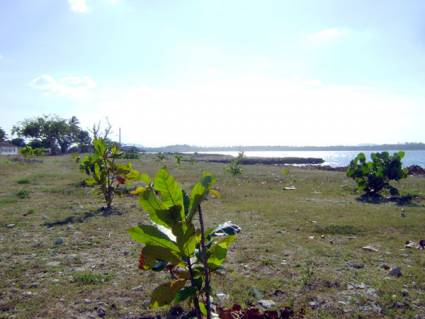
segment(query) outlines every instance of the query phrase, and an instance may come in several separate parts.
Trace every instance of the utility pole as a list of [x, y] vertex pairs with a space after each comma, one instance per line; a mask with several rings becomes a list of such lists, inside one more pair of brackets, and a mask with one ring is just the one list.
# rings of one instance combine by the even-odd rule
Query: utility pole
[[121, 141], [122, 143], [121, 138], [121, 128], [119, 128], [119, 144], [121, 147]]

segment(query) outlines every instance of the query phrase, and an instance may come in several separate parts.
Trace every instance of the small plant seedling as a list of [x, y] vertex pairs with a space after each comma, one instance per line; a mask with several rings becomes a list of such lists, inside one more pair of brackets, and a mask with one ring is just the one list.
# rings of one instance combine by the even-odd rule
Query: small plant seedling
[[121, 157], [121, 152], [117, 146], [106, 143], [104, 139], [98, 138], [93, 140], [94, 153], [84, 157], [80, 164], [80, 169], [90, 176], [85, 181], [86, 185], [91, 186], [97, 185], [96, 191], [104, 197], [107, 211], [111, 209], [114, 196], [119, 186], [133, 179], [132, 176], [137, 176], [137, 172], [132, 169], [131, 163], [125, 164], [127, 165], [117, 163], [117, 159]]
[[[216, 180], [208, 173], [204, 173], [200, 180], [193, 187], [190, 195], [186, 193], [172, 176], [168, 172], [167, 168], [161, 168], [153, 181], [145, 175], [143, 181], [147, 187], [138, 187], [133, 193], [138, 194], [140, 205], [149, 216], [151, 224], [137, 226], [129, 230], [132, 239], [144, 245], [139, 260], [139, 268], [143, 270], [162, 271], [169, 273], [170, 280], [158, 286], [151, 295], [151, 306], [155, 308], [166, 305], [189, 301], [194, 306], [197, 318], [201, 319], [203, 315], [211, 319], [210, 297], [211, 293], [211, 275], [218, 270], [225, 260], [228, 249], [235, 239], [235, 234], [241, 230], [237, 225], [227, 222], [213, 229], [205, 229], [204, 216], [201, 207], [202, 202], [210, 195], [219, 195], [212, 187]], [[199, 222], [199, 228], [195, 227], [193, 219], [197, 215]]]
[[233, 176], [237, 176], [242, 174], [241, 162], [244, 157], [244, 152], [240, 152], [236, 158], [234, 158], [226, 168], [227, 171]]
[[183, 158], [183, 156], [179, 154], [177, 154], [174, 156], [176, 161], [177, 165], [180, 165]]
[[29, 198], [29, 191], [25, 190], [21, 190], [17, 193], [17, 197], [21, 199], [24, 199]]
[[353, 178], [357, 184], [358, 189], [364, 192], [364, 196], [369, 197], [379, 197], [381, 192], [386, 189], [392, 195], [400, 195], [397, 189], [389, 183], [393, 180], [398, 181], [407, 177], [407, 169], [402, 169], [402, 159], [406, 156], [404, 152], [400, 151], [391, 155], [387, 152], [376, 153], [372, 153], [371, 156], [372, 161], [368, 162], [364, 153], [359, 153], [356, 158], [351, 161], [347, 171], [347, 176]]
[[162, 162], [166, 160], [166, 157], [164, 153], [160, 152], [156, 155], [157, 161]]

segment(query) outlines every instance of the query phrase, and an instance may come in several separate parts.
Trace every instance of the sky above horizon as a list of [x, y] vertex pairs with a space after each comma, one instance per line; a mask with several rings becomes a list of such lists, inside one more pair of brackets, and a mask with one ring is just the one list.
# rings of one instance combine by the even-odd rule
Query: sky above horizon
[[425, 142], [424, 120], [425, 116], [425, 1], [343, 0], [266, 0], [262, 1], [234, 0], [16, 0], [0, 2], [0, 126], [8, 132], [18, 121], [46, 114], [55, 114], [67, 118], [76, 115], [86, 129], [96, 122], [109, 120], [116, 134], [122, 128], [123, 142], [152, 146], [179, 144], [204, 145], [353, 145], [371, 143]]

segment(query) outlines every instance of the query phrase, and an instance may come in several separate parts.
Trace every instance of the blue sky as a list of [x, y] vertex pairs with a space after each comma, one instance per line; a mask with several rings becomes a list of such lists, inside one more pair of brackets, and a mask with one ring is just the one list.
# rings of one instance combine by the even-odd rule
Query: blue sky
[[64, 117], [77, 116], [85, 128], [107, 117], [117, 132], [121, 126], [125, 142], [149, 145], [159, 145], [183, 143], [202, 145], [320, 145], [412, 142], [425, 140], [423, 127], [425, 94], [425, 1], [389, 1], [299, 0], [295, 1], [273, 0], [254, 1], [244, 0], [16, 0], [0, 2], [0, 126], [7, 130], [21, 120], [43, 114], [57, 114]]

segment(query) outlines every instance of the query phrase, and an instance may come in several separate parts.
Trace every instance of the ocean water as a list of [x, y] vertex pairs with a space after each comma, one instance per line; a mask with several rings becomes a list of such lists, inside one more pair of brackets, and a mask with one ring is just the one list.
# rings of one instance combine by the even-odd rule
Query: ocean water
[[[350, 162], [358, 153], [363, 152], [370, 160], [370, 154], [378, 151], [247, 151], [243, 154], [248, 157], [308, 157], [321, 158], [326, 162], [322, 165], [328, 165], [334, 167], [343, 166], [347, 166]], [[405, 151], [406, 155], [402, 161], [404, 166], [417, 165], [425, 167], [425, 150], [414, 150], [410, 151]], [[217, 151], [213, 152], [198, 152], [200, 153], [221, 154], [226, 155], [237, 156], [239, 152], [233, 151]], [[391, 155], [395, 151], [388, 151]]]

